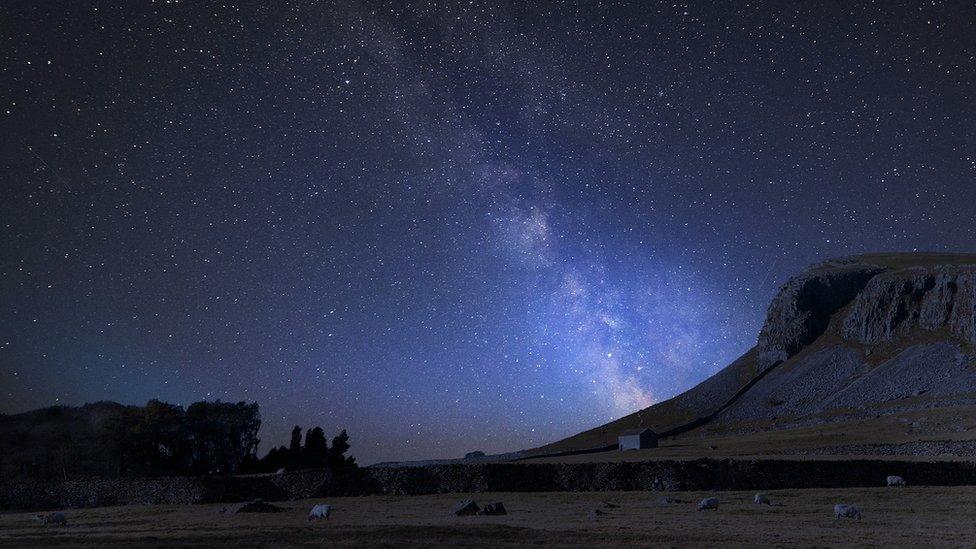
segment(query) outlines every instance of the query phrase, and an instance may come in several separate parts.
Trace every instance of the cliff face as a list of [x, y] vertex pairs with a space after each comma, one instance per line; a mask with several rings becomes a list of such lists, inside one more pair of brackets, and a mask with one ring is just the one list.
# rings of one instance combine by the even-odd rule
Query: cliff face
[[832, 266], [806, 272], [791, 279], [782, 288], [769, 307], [767, 317], [757, 342], [757, 373], [761, 373], [777, 363], [783, 362], [814, 341], [825, 331], [833, 314], [849, 303], [882, 268], [876, 265], [853, 264]]
[[[650, 427], [661, 432], [744, 432], [753, 433], [847, 421], [869, 421], [884, 414], [922, 411], [951, 406], [976, 407], [976, 254], [874, 254], [829, 261], [791, 278], [771, 302], [755, 349], [711, 378], [672, 399], [538, 450], [569, 450], [613, 444], [622, 428]], [[964, 414], [950, 421], [946, 432], [966, 433], [971, 429]], [[864, 444], [872, 441], [863, 437], [853, 442]]]
[[935, 266], [926, 268], [918, 267], [884, 273], [874, 277], [858, 295], [851, 310], [844, 321], [843, 334], [845, 339], [871, 344], [903, 337], [918, 329], [933, 331], [942, 329], [968, 343], [976, 345], [976, 266]]
[[[912, 255], [898, 255], [877, 263], [854, 259], [821, 265], [791, 279], [773, 300], [757, 345], [757, 372], [770, 371], [719, 418], [723, 422], [775, 421], [800, 424], [870, 417], [881, 407], [910, 409], [976, 402], [976, 369], [971, 366], [976, 360], [972, 347], [976, 342], [976, 256], [968, 264], [958, 259], [949, 265], [929, 260], [912, 264]], [[886, 342], [889, 354], [869, 362], [870, 345]], [[797, 357], [798, 353], [825, 334], [828, 328], [833, 332], [813, 351]]]

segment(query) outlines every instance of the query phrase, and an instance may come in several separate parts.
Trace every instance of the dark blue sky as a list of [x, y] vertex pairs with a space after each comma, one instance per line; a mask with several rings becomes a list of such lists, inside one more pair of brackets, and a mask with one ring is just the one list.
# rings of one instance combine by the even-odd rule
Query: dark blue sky
[[79, 3], [18, 1], [4, 4], [0, 47], [0, 413], [104, 399], [136, 404], [154, 398], [185, 404], [199, 399], [256, 400], [262, 407], [265, 441], [281, 443], [293, 423], [348, 429], [359, 460], [458, 456], [469, 450], [506, 451], [542, 444], [665, 399], [707, 377], [753, 345], [769, 299], [788, 275], [824, 257], [879, 250], [973, 250], [976, 207], [976, 45], [972, 2], [778, 3], [537, 3], [533, 6], [409, 2]]

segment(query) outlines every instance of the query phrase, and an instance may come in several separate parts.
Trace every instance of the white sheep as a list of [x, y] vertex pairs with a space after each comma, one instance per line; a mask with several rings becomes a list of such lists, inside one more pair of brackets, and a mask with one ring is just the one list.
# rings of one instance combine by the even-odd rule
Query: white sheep
[[767, 495], [762, 493], [757, 493], [754, 497], [754, 503], [764, 505], [772, 505]]
[[276, 472], [275, 474], [278, 475], [283, 475], [287, 473], [287, 470], [284, 468], [279, 468]]
[[312, 508], [308, 516], [308, 520], [319, 519], [329, 519], [331, 511], [331, 506], [326, 504], [315, 504]]
[[903, 477], [895, 475], [891, 475], [886, 477], [886, 483], [888, 487], [901, 487], [906, 486], [906, 482]]
[[697, 511], [708, 510], [718, 510], [719, 501], [717, 497], [710, 497], [704, 499], [700, 501], [697, 507]]
[[834, 507], [834, 512], [835, 518], [851, 518], [861, 520], [861, 513], [854, 505], [844, 504], [836, 504]]

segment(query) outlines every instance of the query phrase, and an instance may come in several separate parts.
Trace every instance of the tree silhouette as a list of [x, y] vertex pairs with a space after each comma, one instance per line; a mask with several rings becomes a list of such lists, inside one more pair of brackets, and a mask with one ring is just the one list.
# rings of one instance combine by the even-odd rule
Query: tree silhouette
[[295, 426], [291, 433], [289, 447], [281, 446], [270, 450], [261, 460], [257, 470], [268, 472], [273, 472], [285, 465], [291, 469], [314, 468], [322, 468], [337, 469], [345, 467], [356, 467], [355, 458], [344, 455], [350, 449], [348, 433], [344, 430], [332, 439], [331, 448], [323, 429], [318, 425], [307, 430], [302, 445], [301, 430], [300, 426]]
[[344, 428], [341, 433], [332, 439], [332, 448], [328, 451], [327, 467], [335, 469], [355, 465], [355, 457], [346, 457], [345, 453], [351, 448], [348, 442], [349, 436]]
[[321, 427], [317, 426], [307, 431], [305, 441], [305, 446], [303, 450], [303, 465], [310, 468], [320, 468], [326, 466], [328, 453], [328, 445], [327, 440]]
[[302, 447], [302, 431], [299, 425], [295, 425], [292, 430], [291, 434], [290, 443], [288, 449], [291, 453], [297, 456], [300, 452]]
[[261, 422], [257, 404], [213, 402], [197, 402], [186, 408], [151, 399], [145, 406], [127, 406], [112, 402], [91, 403], [80, 407], [55, 407], [4, 418], [0, 423], [0, 478], [59, 478], [220, 474], [232, 474], [255, 469], [258, 430]]

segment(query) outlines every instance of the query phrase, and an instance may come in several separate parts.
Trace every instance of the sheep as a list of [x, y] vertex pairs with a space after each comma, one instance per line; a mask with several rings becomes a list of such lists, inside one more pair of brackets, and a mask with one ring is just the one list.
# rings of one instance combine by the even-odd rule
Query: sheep
[[285, 475], [287, 472], [288, 471], [284, 468], [279, 468], [276, 472], [275, 474], [280, 476], [281, 475]]
[[710, 497], [701, 500], [698, 505], [697, 508], [698, 511], [707, 510], [718, 510], [719, 501], [717, 497]]
[[891, 475], [886, 477], [886, 483], [888, 487], [902, 487], [906, 486], [906, 482], [903, 477], [895, 475]]
[[764, 505], [772, 505], [767, 495], [762, 493], [757, 493], [754, 497], [754, 503]]
[[317, 504], [312, 507], [309, 513], [308, 518], [309, 521], [316, 519], [329, 519], [331, 511], [331, 506], [326, 504]]
[[861, 513], [854, 505], [846, 504], [836, 504], [834, 507], [834, 512], [835, 518], [851, 518], [861, 520]]

